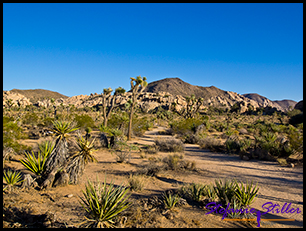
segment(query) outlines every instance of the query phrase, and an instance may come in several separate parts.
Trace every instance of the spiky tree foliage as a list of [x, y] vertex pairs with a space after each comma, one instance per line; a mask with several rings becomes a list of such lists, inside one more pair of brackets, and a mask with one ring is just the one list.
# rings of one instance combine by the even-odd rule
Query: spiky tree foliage
[[128, 135], [128, 140], [131, 140], [132, 134], [132, 118], [134, 113], [135, 107], [137, 103], [137, 99], [139, 95], [140, 94], [144, 91], [148, 84], [145, 77], [142, 78], [140, 75], [135, 78], [133, 77], [129, 78], [131, 79], [130, 84], [131, 82], [132, 99], [130, 101], [130, 114], [129, 118]]
[[186, 108], [184, 108], [181, 112], [177, 112], [185, 118], [194, 118], [200, 107], [203, 103], [203, 98], [199, 97], [201, 98], [196, 99], [194, 94], [193, 93], [190, 97], [188, 96], [186, 97], [186, 101], [187, 103]]
[[68, 157], [69, 157], [68, 150], [68, 145], [67, 140], [69, 139], [70, 133], [78, 129], [74, 127], [71, 123], [71, 122], [60, 121], [56, 121], [54, 122], [53, 123], [53, 127], [54, 126], [52, 130], [53, 131], [56, 138], [55, 145], [55, 146], [48, 159], [46, 162], [46, 167], [44, 173], [45, 177], [46, 175], [46, 180], [43, 182], [42, 187], [44, 188], [50, 186], [53, 182], [57, 171], [66, 166]]
[[93, 155], [94, 147], [94, 143], [95, 139], [94, 139], [90, 142], [89, 140], [85, 139], [82, 138], [84, 137], [79, 137], [77, 143], [79, 150], [77, 153], [71, 156], [66, 170], [69, 175], [69, 179], [70, 183], [77, 184], [79, 181], [80, 176], [82, 175], [86, 164], [89, 162], [97, 162], [96, 158]]
[[115, 104], [116, 98], [116, 97], [125, 93], [125, 89], [121, 87], [116, 88], [115, 91], [114, 95], [112, 97], [111, 92], [113, 91], [110, 87], [107, 89], [103, 89], [102, 100], [102, 107], [104, 122], [104, 126], [107, 127], [107, 123], [113, 109], [119, 106]]

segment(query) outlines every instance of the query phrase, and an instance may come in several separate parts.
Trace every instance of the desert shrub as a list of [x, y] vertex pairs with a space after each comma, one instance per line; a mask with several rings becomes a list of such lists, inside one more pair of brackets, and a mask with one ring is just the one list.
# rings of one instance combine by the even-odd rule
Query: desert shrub
[[145, 116], [141, 118], [135, 116], [133, 119], [132, 129], [135, 136], [143, 136], [143, 135], [145, 132], [146, 131], [153, 127], [153, 123], [149, 118]]
[[109, 128], [118, 129], [124, 132], [125, 135], [126, 133], [127, 127], [128, 125], [129, 117], [127, 113], [125, 112], [119, 112], [117, 113], [112, 113], [110, 119], [108, 121], [108, 126]]
[[39, 118], [37, 114], [38, 113], [35, 113], [27, 112], [23, 119], [23, 124], [28, 124], [33, 126], [34, 125], [38, 123]]
[[216, 139], [212, 137], [205, 137], [207, 138], [200, 139], [198, 142], [199, 145], [201, 149], [209, 149], [211, 151], [221, 151], [223, 150], [223, 146], [220, 141], [221, 140]]
[[155, 114], [157, 119], [169, 120], [173, 120], [173, 113], [171, 111], [167, 110], [166, 110], [161, 106], [159, 106], [153, 110], [152, 113], [153, 114]]
[[77, 115], [76, 113], [74, 120], [77, 124], [76, 126], [80, 128], [83, 128], [84, 129], [88, 127], [94, 128], [95, 126], [93, 119], [88, 115], [87, 114], [81, 115]]
[[152, 154], [156, 154], [158, 151], [158, 149], [156, 145], [154, 144], [152, 145], [145, 145], [144, 150], [145, 148], [145, 153]]
[[18, 141], [20, 139], [26, 138], [27, 137], [24, 133], [22, 128], [19, 126], [17, 124], [14, 120], [14, 118], [10, 117], [3, 116], [3, 147], [6, 148], [11, 148], [17, 153], [19, 153], [23, 151], [24, 150], [31, 150], [31, 148], [24, 145], [19, 144]]
[[155, 144], [158, 148], [159, 151], [166, 152], [183, 152], [185, 148], [183, 142], [180, 140], [173, 138], [169, 138], [165, 139], [157, 139], [155, 140]]
[[132, 151], [135, 150], [140, 150], [140, 148], [136, 145], [132, 144], [128, 144], [124, 141], [118, 141], [116, 149], [113, 149], [112, 152], [115, 153], [115, 154], [117, 158], [117, 162], [120, 163], [126, 162], [130, 162], [131, 154]]
[[170, 127], [172, 128], [173, 132], [177, 134], [182, 135], [190, 133], [195, 133], [196, 131], [196, 129], [201, 123], [202, 125], [203, 119], [199, 118], [189, 118], [187, 119], [183, 119], [170, 123]]
[[163, 159], [163, 163], [167, 164], [166, 165], [166, 169], [177, 170], [178, 170], [180, 166], [179, 163], [181, 159], [182, 161], [183, 157], [181, 154], [180, 156], [176, 154], [172, 154], [174, 155], [169, 155]]
[[141, 169], [137, 172], [140, 174], [146, 175], [149, 176], [157, 176], [158, 173], [162, 170], [163, 170], [163, 166], [158, 165], [158, 164], [153, 161], [150, 161], [147, 165], [143, 165]]
[[145, 185], [145, 179], [143, 175], [130, 175], [128, 179], [128, 183], [130, 188], [130, 190], [135, 191], [142, 191]]
[[240, 143], [238, 139], [237, 140], [236, 136], [231, 136], [226, 140], [225, 145], [228, 153], [238, 153], [240, 149]]
[[42, 119], [42, 121], [45, 127], [52, 128], [53, 126], [54, 118], [49, 117], [45, 117], [47, 118]]

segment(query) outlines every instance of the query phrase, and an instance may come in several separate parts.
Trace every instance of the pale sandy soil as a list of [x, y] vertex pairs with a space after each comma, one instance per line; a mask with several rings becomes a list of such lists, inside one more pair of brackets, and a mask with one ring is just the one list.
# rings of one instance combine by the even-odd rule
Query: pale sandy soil
[[[177, 189], [184, 183], [212, 183], [217, 179], [233, 179], [258, 182], [260, 188], [258, 198], [251, 207], [263, 211], [262, 205], [267, 202], [277, 203], [281, 207], [286, 203], [291, 203], [291, 207], [302, 210], [301, 214], [273, 213], [266, 214], [263, 218], [278, 219], [290, 218], [296, 221], [278, 221], [262, 224], [262, 227], [303, 227], [303, 168], [296, 168], [282, 167], [273, 162], [251, 160], [247, 161], [240, 160], [240, 156], [214, 153], [207, 150], [201, 150], [197, 145], [185, 144], [184, 159], [196, 162], [197, 171], [163, 171], [155, 177], [147, 177], [145, 187], [141, 192], [132, 192], [131, 200], [137, 201], [154, 196], [160, 196], [164, 190]], [[115, 156], [108, 151], [100, 149], [95, 153], [98, 163], [90, 163], [86, 166], [84, 174], [79, 185], [69, 185], [65, 187], [52, 188], [44, 191], [34, 190], [4, 194], [4, 204], [30, 210], [32, 214], [42, 214], [48, 211], [55, 215], [57, 222], [64, 224], [68, 227], [76, 227], [79, 222], [84, 221], [84, 211], [80, 205], [78, 197], [82, 195], [82, 190], [88, 178], [94, 182], [97, 175], [100, 180], [104, 180], [106, 175], [106, 183], [113, 182], [118, 185], [122, 183], [126, 185], [129, 174], [136, 173], [141, 167], [149, 162], [148, 157], [160, 157], [168, 155], [168, 153], [146, 154], [145, 158], [138, 152], [134, 152], [129, 163], [117, 163]], [[227, 221], [221, 220], [221, 217], [214, 214], [204, 215], [209, 211], [194, 205], [185, 205], [174, 211], [174, 217], [170, 218], [152, 209], [139, 208], [139, 215], [142, 219], [141, 227], [256, 227], [257, 222]], [[160, 127], [151, 131], [146, 132], [143, 137], [132, 140], [131, 143], [146, 144], [152, 144], [155, 138], [160, 137], [156, 131], [164, 129]], [[16, 169], [20, 169], [24, 172], [28, 171], [18, 162], [12, 161], [6, 164]], [[134, 227], [133, 221], [134, 217], [126, 221], [126, 227]], [[134, 210], [138, 207], [134, 203]], [[66, 196], [73, 193], [72, 197]]]

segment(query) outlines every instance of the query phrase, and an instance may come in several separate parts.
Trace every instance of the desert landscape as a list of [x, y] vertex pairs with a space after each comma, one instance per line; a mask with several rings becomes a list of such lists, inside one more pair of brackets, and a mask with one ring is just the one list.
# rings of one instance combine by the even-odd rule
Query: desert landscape
[[244, 213], [228, 213], [226, 218], [243, 220], [227, 220], [215, 211], [210, 213], [209, 204], [220, 204], [220, 208], [246, 209], [265, 212], [263, 204], [276, 206], [261, 217], [260, 227], [275, 228], [303, 227], [303, 101], [297, 102], [291, 100], [273, 101], [257, 94], [242, 95], [214, 87], [203, 87], [191, 85], [177, 78], [171, 78], [148, 83], [144, 77], [131, 78], [131, 90], [127, 92], [123, 88], [106, 89], [100, 94], [95, 93], [70, 97], [46, 90], [19, 90], [3, 91], [3, 228], [62, 228], [81, 227], [172, 228], [182, 227], [191, 228], [241, 228], [258, 227], [257, 216]]

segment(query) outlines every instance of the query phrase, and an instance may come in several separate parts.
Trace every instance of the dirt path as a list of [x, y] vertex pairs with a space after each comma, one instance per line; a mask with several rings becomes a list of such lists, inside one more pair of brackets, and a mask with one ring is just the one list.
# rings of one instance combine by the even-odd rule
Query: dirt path
[[[285, 203], [291, 203], [291, 208], [299, 208], [302, 212], [298, 214], [269, 212], [265, 217], [271, 219], [283, 219], [287, 218], [291, 219], [295, 219], [295, 221], [274, 221], [275, 227], [303, 227], [303, 167], [295, 168], [283, 167], [274, 162], [255, 160], [245, 161], [240, 159], [238, 155], [230, 155], [219, 153], [214, 153], [207, 150], [200, 149], [198, 145], [189, 144], [185, 144], [185, 160], [196, 161], [196, 167], [200, 169], [205, 173], [200, 176], [180, 176], [180, 182], [189, 183], [195, 182], [212, 183], [217, 179], [230, 179], [234, 178], [238, 180], [251, 182], [252, 181], [257, 182], [260, 188], [257, 200], [251, 206], [260, 211], [265, 211], [262, 207], [262, 205], [268, 202], [279, 205], [281, 209]], [[139, 139], [139, 143], [148, 144], [152, 144], [155, 138], [165, 138], [171, 136], [158, 135], [158, 131], [166, 129], [162, 127], [159, 127], [151, 131], [147, 131], [143, 137]]]

